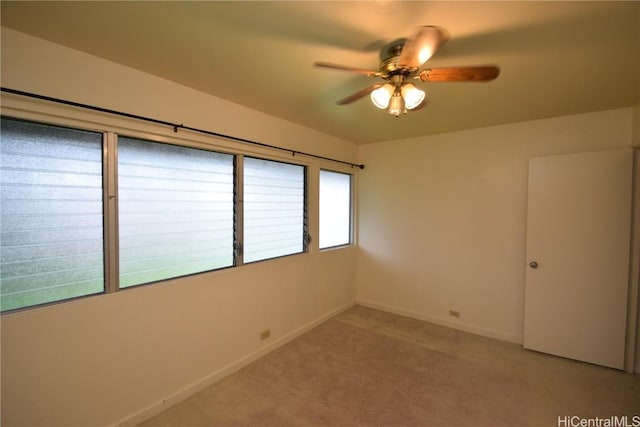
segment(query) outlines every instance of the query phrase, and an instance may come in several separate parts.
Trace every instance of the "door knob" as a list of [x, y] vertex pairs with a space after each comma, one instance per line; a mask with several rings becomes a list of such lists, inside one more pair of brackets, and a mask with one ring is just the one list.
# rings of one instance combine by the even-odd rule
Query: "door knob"
[[536, 269], [538, 267], [538, 263], [535, 261], [533, 261], [529, 263], [529, 265], [532, 269]]

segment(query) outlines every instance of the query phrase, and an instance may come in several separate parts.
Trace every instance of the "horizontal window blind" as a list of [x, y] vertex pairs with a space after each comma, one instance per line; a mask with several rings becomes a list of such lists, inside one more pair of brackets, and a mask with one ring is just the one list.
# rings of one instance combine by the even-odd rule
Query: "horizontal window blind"
[[343, 173], [321, 170], [320, 174], [319, 197], [319, 249], [349, 244], [351, 239], [351, 175]]
[[1, 307], [3, 311], [97, 293], [104, 292], [102, 144], [102, 134], [11, 119], [3, 117], [1, 121], [0, 168], [1, 237], [0, 242], [0, 283]]
[[255, 158], [245, 157], [243, 178], [244, 186], [244, 226], [243, 230], [244, 244], [244, 262], [252, 262], [297, 253], [304, 252], [305, 214], [305, 170], [303, 166]]
[[234, 262], [233, 254], [234, 240], [234, 156], [196, 149], [152, 142], [124, 137], [118, 139], [118, 181], [120, 288], [231, 266]]

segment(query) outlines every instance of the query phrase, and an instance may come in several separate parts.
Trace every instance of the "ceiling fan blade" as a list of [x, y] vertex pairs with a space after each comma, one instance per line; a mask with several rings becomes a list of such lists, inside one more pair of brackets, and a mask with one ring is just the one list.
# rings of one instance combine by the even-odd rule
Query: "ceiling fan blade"
[[382, 86], [384, 84], [377, 84], [370, 86], [359, 91], [345, 98], [338, 101], [337, 102], [338, 105], [344, 105], [349, 104], [357, 100], [370, 94], [375, 90]]
[[406, 41], [399, 58], [398, 63], [401, 66], [411, 68], [418, 68], [425, 62], [435, 54], [435, 53], [448, 39], [444, 31], [434, 26], [423, 26], [419, 28], [414, 36]]
[[359, 68], [329, 63], [325, 62], [317, 61], [312, 64], [316, 67], [342, 71], [353, 72], [361, 74], [368, 76], [378, 76], [380, 73], [377, 71], [368, 70]]
[[498, 67], [494, 66], [472, 66], [470, 67], [433, 68], [431, 69], [426, 69], [419, 73], [419, 78], [424, 82], [460, 82], [471, 81], [480, 82], [493, 80], [498, 77], [500, 71]]

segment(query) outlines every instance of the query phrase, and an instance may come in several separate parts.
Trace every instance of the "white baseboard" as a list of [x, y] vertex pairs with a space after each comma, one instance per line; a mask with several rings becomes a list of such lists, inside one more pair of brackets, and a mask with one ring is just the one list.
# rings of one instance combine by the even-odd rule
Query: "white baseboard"
[[331, 318], [352, 307], [357, 303], [354, 300], [344, 305], [291, 332], [290, 333], [275, 340], [268, 345], [222, 368], [191, 384], [179, 390], [175, 393], [160, 401], [146, 407], [127, 417], [114, 425], [121, 427], [132, 427], [160, 413], [175, 404], [189, 397], [210, 385], [238, 371], [247, 365], [289, 342]]
[[519, 336], [508, 334], [493, 330], [478, 327], [460, 322], [456, 322], [445, 319], [434, 317], [420, 313], [389, 306], [366, 300], [357, 299], [356, 304], [375, 309], [427, 322], [478, 335], [518, 344], [523, 344], [523, 338]]

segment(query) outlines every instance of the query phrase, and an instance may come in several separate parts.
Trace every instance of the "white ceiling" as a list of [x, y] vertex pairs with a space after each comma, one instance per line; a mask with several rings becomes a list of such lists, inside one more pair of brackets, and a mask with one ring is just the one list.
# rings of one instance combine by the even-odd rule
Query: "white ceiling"
[[[1, 21], [4, 26], [102, 57], [246, 106], [357, 143], [368, 143], [634, 105], [640, 100], [640, 2], [583, 1], [484, 2], [298, 1], [104, 2], [17, 2], [1, 1]], [[376, 78], [311, 67], [315, 60], [377, 70], [380, 47], [396, 39], [410, 36], [419, 25], [435, 25], [447, 30], [451, 38], [426, 64], [431, 67], [497, 64], [502, 74], [490, 83], [420, 83], [430, 101], [426, 108], [396, 118], [374, 107], [367, 97], [344, 107], [334, 102], [376, 82]]]

